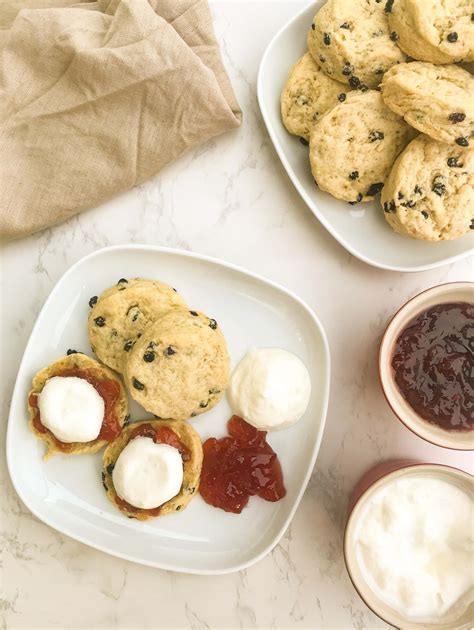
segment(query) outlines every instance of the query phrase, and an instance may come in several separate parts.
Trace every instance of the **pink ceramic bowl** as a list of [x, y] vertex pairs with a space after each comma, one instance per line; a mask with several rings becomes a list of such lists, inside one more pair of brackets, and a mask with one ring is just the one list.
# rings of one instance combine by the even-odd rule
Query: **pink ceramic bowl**
[[379, 354], [379, 371], [382, 388], [388, 403], [397, 417], [413, 432], [427, 441], [442, 447], [458, 450], [474, 450], [474, 431], [448, 431], [429, 423], [418, 415], [402, 396], [395, 382], [391, 363], [392, 353], [398, 336], [409, 322], [421, 312], [438, 304], [453, 302], [474, 302], [474, 282], [456, 282], [435, 286], [419, 294], [407, 302], [393, 317], [387, 327], [381, 342]]
[[367, 583], [358, 561], [356, 552], [355, 537], [357, 526], [368, 500], [382, 487], [399, 478], [416, 475], [432, 476], [454, 484], [468, 493], [472, 493], [473, 485], [473, 477], [466, 472], [447, 466], [435, 464], [426, 464], [403, 460], [395, 460], [381, 463], [365, 474], [355, 487], [349, 502], [349, 509], [344, 538], [344, 559], [349, 576], [356, 590], [362, 599], [373, 612], [386, 622], [396, 627], [406, 630], [461, 630], [473, 628], [474, 610], [474, 603], [470, 592], [458, 602], [455, 608], [448, 612], [442, 619], [414, 621], [403, 617], [399, 612], [388, 605], [377, 595]]

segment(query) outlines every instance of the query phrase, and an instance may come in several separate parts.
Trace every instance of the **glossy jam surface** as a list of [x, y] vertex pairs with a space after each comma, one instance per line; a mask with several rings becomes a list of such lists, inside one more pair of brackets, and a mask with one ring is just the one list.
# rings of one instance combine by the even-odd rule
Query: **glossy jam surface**
[[[189, 461], [191, 457], [189, 449], [180, 441], [178, 436], [173, 430], [166, 426], [160, 427], [156, 427], [151, 424], [144, 424], [131, 431], [129, 441], [139, 436], [151, 438], [156, 443], [166, 444], [175, 448], [179, 451], [184, 462]], [[148, 509], [137, 508], [121, 498], [115, 493], [114, 500], [119, 506], [134, 514], [145, 514], [155, 516], [159, 515], [162, 505], [156, 508]]]
[[204, 500], [209, 504], [229, 512], [240, 513], [247, 504], [250, 496], [256, 495], [268, 501], [276, 502], [286, 495], [281, 467], [277, 456], [266, 440], [266, 432], [257, 430], [238, 416], [233, 416], [228, 423], [229, 437], [207, 439], [203, 446], [204, 458], [200, 484], [200, 492]]
[[[118, 419], [114, 410], [115, 405], [120, 395], [120, 386], [118, 381], [106, 378], [104, 379], [97, 378], [91, 371], [77, 368], [70, 368], [57, 373], [51, 376], [70, 377], [72, 376], [84, 379], [92, 385], [103, 399], [105, 408], [101, 430], [97, 439], [111, 441], [120, 433], [121, 429]], [[40, 433], [50, 433], [59, 449], [67, 452], [75, 445], [66, 443], [59, 440], [41, 423], [40, 413], [37, 404], [37, 394], [31, 394], [29, 400], [30, 406], [38, 409], [32, 423]]]
[[474, 428], [474, 305], [467, 303], [448, 303], [434, 306], [421, 313], [408, 324], [397, 338], [391, 362], [396, 383], [401, 394], [419, 416], [431, 423], [445, 430], [469, 431]]

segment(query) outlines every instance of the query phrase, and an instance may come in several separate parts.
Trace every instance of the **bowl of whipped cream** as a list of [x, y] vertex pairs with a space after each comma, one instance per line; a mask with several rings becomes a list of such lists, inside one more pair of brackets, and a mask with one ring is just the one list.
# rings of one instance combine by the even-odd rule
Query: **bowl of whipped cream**
[[393, 626], [405, 629], [441, 630], [471, 628], [474, 615], [474, 573], [473, 564], [474, 542], [474, 478], [466, 472], [443, 465], [410, 463], [389, 464], [367, 474], [355, 489], [344, 536], [344, 557], [349, 576], [360, 596], [374, 613]]

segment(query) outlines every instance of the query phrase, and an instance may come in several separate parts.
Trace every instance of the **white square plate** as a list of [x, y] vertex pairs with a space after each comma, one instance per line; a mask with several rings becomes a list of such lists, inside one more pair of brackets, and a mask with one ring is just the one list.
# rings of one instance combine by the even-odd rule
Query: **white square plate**
[[280, 114], [280, 95], [291, 67], [306, 51], [306, 35], [315, 13], [325, 2], [319, 0], [299, 13], [276, 34], [266, 49], [259, 68], [257, 91], [260, 108], [271, 139], [286, 171], [298, 192], [314, 214], [335, 239], [353, 255], [365, 262], [378, 268], [407, 272], [421, 271], [444, 265], [468, 256], [472, 253], [473, 235], [467, 235], [459, 239], [435, 243], [416, 240], [396, 234], [386, 222], [378, 199], [372, 202], [351, 206], [319, 190], [315, 184], [310, 170], [307, 147], [301, 144], [298, 138], [289, 134], [282, 124]]
[[[153, 247], [131, 245], [106, 248], [87, 256], [71, 267], [59, 281], [48, 298], [31, 333], [20, 367], [13, 395], [7, 433], [7, 462], [13, 485], [25, 505], [42, 521], [66, 535], [105, 552], [137, 562], [171, 570], [207, 574], [226, 573], [247, 567], [268, 553], [279, 541], [295, 512], [313, 469], [323, 433], [328, 400], [330, 371], [328, 345], [324, 331], [316, 316], [302, 301], [279, 286], [231, 265], [190, 253]], [[87, 332], [88, 300], [121, 278], [136, 276], [159, 279], [177, 288], [191, 307], [201, 310], [216, 318], [225, 334], [233, 368], [250, 347], [277, 346], [293, 352], [303, 360], [310, 371], [313, 389], [309, 407], [304, 417], [294, 427], [269, 435], [268, 440], [280, 458], [288, 495], [280, 501], [271, 504], [253, 496], [242, 514], [236, 515], [211, 507], [198, 495], [183, 513], [144, 522], [126, 519], [110, 504], [101, 485], [101, 454], [70, 457], [57, 456], [47, 462], [42, 461], [44, 446], [29, 430], [26, 401], [32, 378], [37, 371], [72, 348], [89, 353]], [[224, 435], [231, 410], [224, 400], [209, 412], [192, 422], [203, 439]], [[151, 417], [135, 403], [131, 407], [132, 421]]]

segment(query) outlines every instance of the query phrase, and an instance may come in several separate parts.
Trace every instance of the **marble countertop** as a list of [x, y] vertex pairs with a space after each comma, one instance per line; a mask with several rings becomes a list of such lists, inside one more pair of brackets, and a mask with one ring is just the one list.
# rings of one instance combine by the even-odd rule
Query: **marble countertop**
[[0, 614], [3, 628], [188, 628], [192, 630], [246, 628], [383, 628], [388, 627], [368, 610], [349, 582], [342, 559], [342, 535], [348, 494], [360, 476], [378, 461], [400, 457], [451, 464], [469, 470], [470, 455], [450, 452], [427, 444], [403, 427], [388, 410], [379, 385], [377, 373], [377, 346], [386, 322], [396, 308], [418, 292], [441, 282], [472, 279], [472, 261], [467, 260], [435, 270], [411, 275], [373, 269], [350, 256], [318, 223], [290, 184], [266, 134], [256, 101], [256, 75], [261, 54], [273, 34], [307, 2], [291, 1], [213, 1], [212, 8], [224, 58], [245, 116], [243, 126], [192, 151], [151, 181], [114, 200], [54, 228], [3, 247], [1, 277], [2, 401], [2, 439], [4, 443], [10, 398], [21, 356], [38, 312], [57, 279], [80, 257], [105, 245], [128, 243], [158, 244], [208, 254], [243, 266], [282, 284], [297, 293], [317, 312], [328, 334], [332, 356], [332, 381], [327, 426], [314, 474], [291, 526], [272, 553], [253, 567], [236, 574], [214, 577], [182, 575], [149, 568], [108, 556], [61, 535], [35, 519], [16, 497], [6, 470], [4, 448], [0, 457], [0, 533], [1, 573]]

